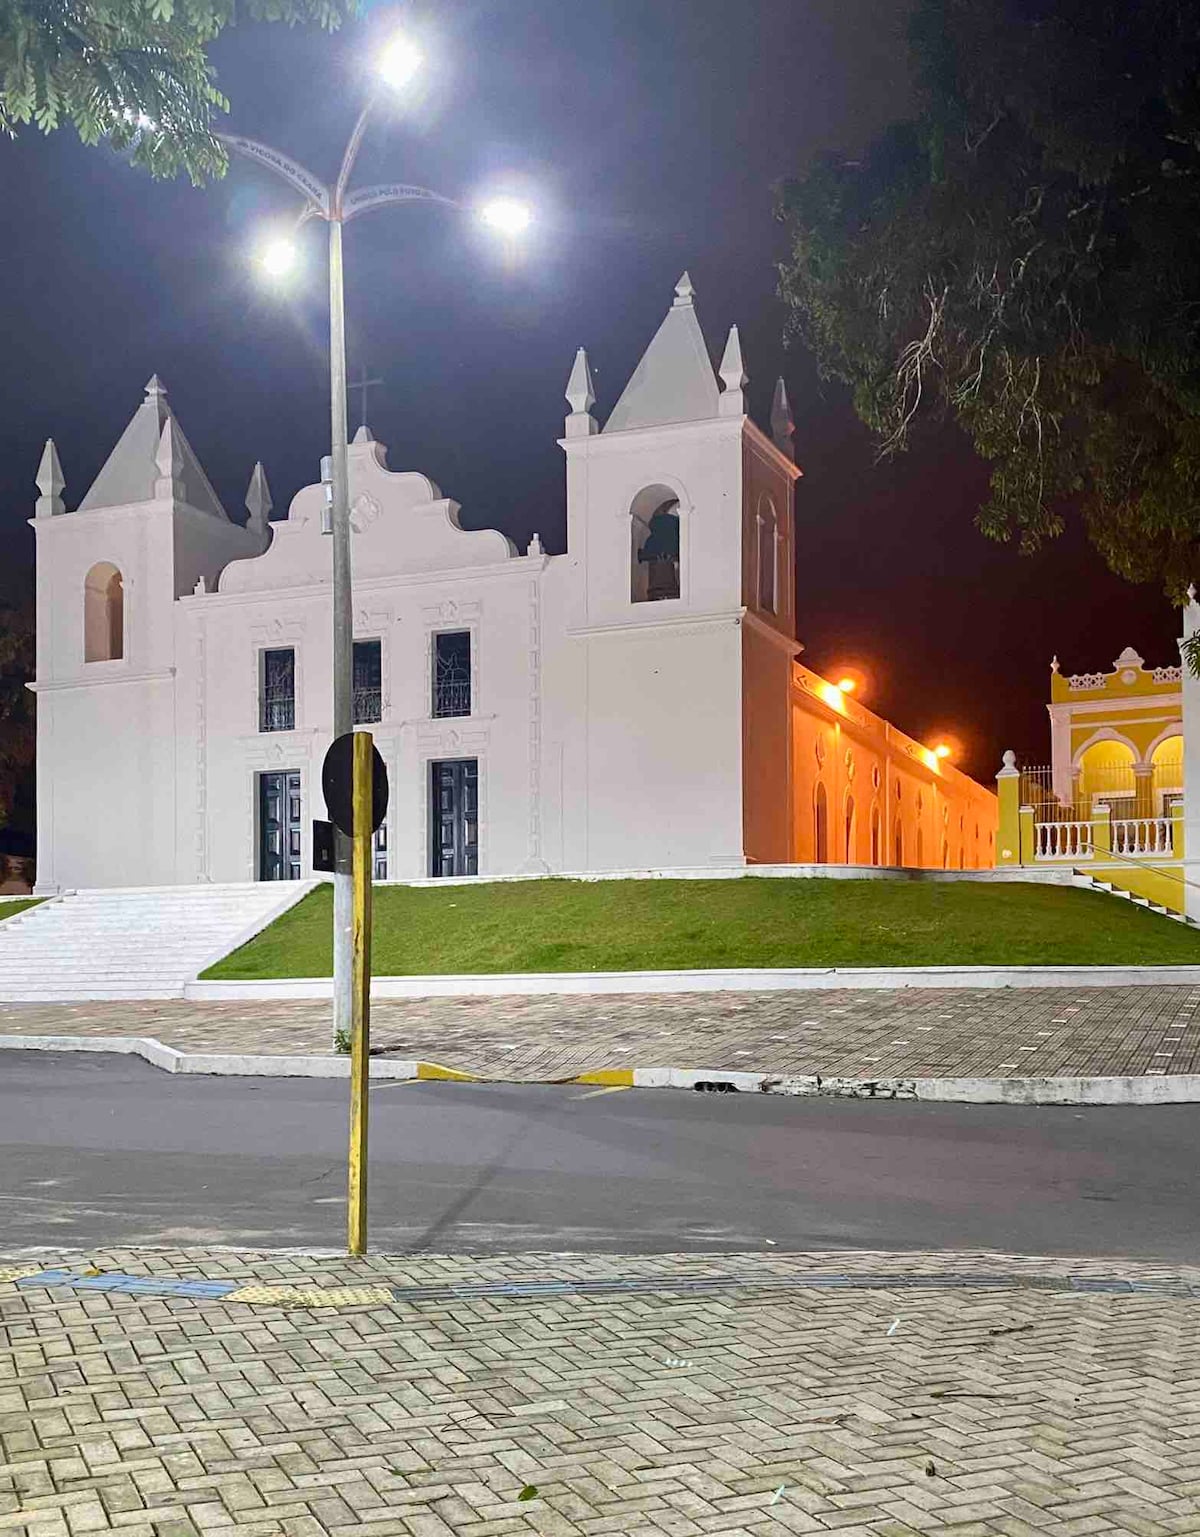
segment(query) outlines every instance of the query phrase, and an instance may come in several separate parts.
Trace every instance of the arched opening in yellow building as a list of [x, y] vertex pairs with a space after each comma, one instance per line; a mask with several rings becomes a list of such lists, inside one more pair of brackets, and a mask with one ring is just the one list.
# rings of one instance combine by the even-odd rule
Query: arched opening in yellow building
[[1080, 754], [1076, 767], [1076, 791], [1077, 815], [1088, 819], [1104, 806], [1108, 806], [1114, 819], [1126, 819], [1149, 813], [1148, 808], [1138, 811], [1137, 777], [1134, 771], [1136, 756], [1132, 746], [1124, 740], [1110, 738], [1094, 742]]
[[828, 807], [826, 790], [823, 783], [818, 783], [816, 789], [814, 803], [815, 863], [828, 863]]
[[845, 836], [844, 849], [845, 862], [849, 864], [855, 862], [855, 850], [856, 816], [855, 803], [852, 795], [847, 794], [845, 803], [844, 832]]
[[1172, 813], [1172, 807], [1183, 800], [1183, 738], [1179, 733], [1165, 738], [1156, 745], [1151, 754], [1151, 792], [1153, 800], [1152, 815], [1168, 818]]
[[877, 805], [872, 808], [870, 819], [870, 861], [873, 866], [880, 865], [881, 851], [880, 845], [881, 837], [881, 822], [879, 809]]

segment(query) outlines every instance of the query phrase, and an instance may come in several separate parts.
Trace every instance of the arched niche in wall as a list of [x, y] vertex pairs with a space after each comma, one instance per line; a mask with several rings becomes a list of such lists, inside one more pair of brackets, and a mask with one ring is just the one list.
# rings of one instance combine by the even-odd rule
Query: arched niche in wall
[[668, 486], [656, 484], [644, 488], [635, 496], [630, 508], [631, 568], [630, 575], [631, 601], [637, 603], [679, 598], [681, 594], [681, 564], [679, 498]]
[[98, 562], [89, 570], [85, 579], [84, 602], [84, 661], [90, 662], [122, 659], [124, 654], [124, 604], [123, 581], [120, 570], [110, 562]]

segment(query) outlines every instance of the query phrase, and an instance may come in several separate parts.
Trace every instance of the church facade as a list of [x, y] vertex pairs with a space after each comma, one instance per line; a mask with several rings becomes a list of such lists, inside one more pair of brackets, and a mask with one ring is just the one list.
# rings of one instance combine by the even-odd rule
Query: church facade
[[[424, 475], [389, 470], [384, 447], [361, 429], [350, 450], [355, 721], [372, 733], [389, 771], [390, 805], [374, 849], [377, 879], [722, 868], [807, 862], [970, 868], [993, 863], [996, 797], [798, 664], [793, 573], [797, 556], [793, 423], [781, 383], [767, 434], [745, 413], [745, 373], [736, 326], [714, 371], [686, 275], [662, 324], [602, 429], [583, 350], [569, 376], [565, 429], [568, 552], [548, 556], [537, 537], [521, 552], [500, 532], [463, 530], [457, 505]], [[319, 770], [331, 736], [331, 558], [322, 485], [301, 489], [283, 520], [273, 521], [265, 473], [255, 466], [242, 524], [223, 509], [155, 378], [125, 432], [77, 509], [67, 513], [58, 451], [48, 442], [37, 479], [38, 891], [298, 878], [312, 874], [311, 820], [325, 816]]]

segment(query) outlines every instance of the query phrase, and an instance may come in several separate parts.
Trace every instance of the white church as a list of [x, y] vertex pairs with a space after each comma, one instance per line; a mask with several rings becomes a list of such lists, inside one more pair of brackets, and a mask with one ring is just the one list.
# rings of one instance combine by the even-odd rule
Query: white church
[[[745, 413], [745, 374], [736, 326], [715, 372], [685, 274], [668, 313], [603, 428], [596, 419], [587, 355], [580, 349], [566, 391], [567, 554], [547, 555], [536, 536], [523, 553], [499, 532], [463, 530], [457, 504], [421, 473], [388, 470], [385, 448], [361, 428], [350, 450], [355, 721], [372, 732], [389, 771], [390, 809], [376, 840], [377, 879], [777, 864], [796, 858], [790, 765], [793, 662], [798, 653], [793, 608], [793, 424], [781, 384], [768, 437]], [[285, 520], [273, 521], [265, 473], [255, 466], [242, 522], [222, 508], [156, 377], [94, 483], [71, 512], [54, 441], [47, 443], [37, 479], [37, 891], [301, 879], [312, 875], [311, 821], [325, 816], [319, 771], [332, 734], [331, 553], [319, 483], [298, 492]]]

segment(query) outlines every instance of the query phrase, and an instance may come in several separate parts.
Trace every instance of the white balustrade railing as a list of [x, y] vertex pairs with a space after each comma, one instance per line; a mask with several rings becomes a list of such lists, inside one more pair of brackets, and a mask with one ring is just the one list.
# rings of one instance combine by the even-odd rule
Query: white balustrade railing
[[[1114, 855], [1124, 857], [1170, 857], [1173, 853], [1173, 823], [1171, 818], [1114, 819], [1111, 823], [1110, 849]], [[1095, 857], [1093, 838], [1093, 824], [1089, 821], [1059, 821], [1035, 824], [1035, 858], [1042, 861], [1091, 859]]]
[[1063, 821], [1035, 824], [1035, 858], [1042, 860], [1071, 860], [1092, 857], [1092, 824], [1086, 821]]
[[1111, 847], [1113, 852], [1120, 855], [1139, 856], [1170, 855], [1173, 851], [1172, 819], [1156, 818], [1122, 819], [1111, 822]]

